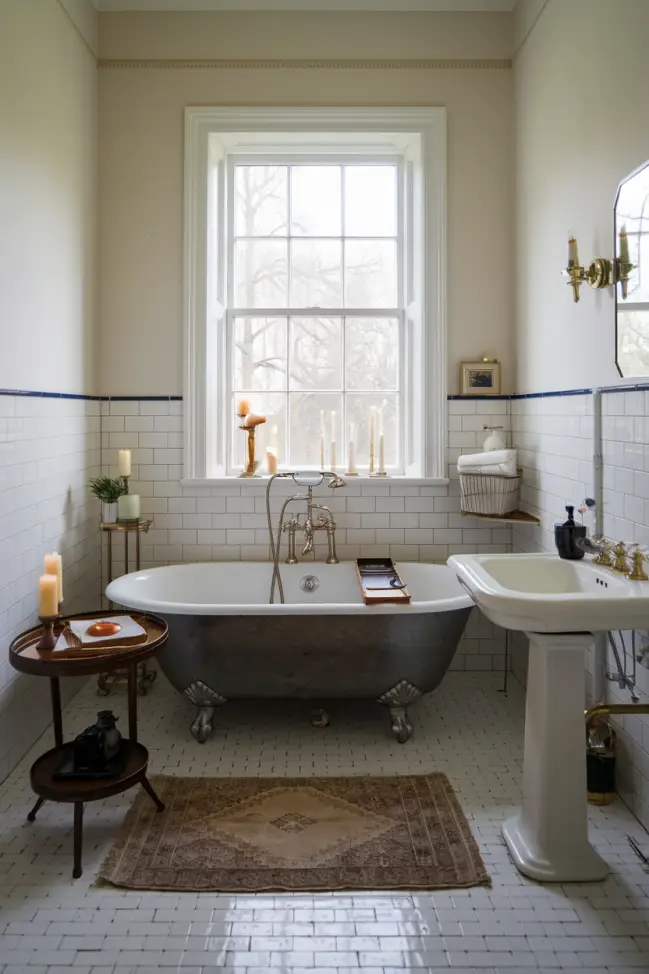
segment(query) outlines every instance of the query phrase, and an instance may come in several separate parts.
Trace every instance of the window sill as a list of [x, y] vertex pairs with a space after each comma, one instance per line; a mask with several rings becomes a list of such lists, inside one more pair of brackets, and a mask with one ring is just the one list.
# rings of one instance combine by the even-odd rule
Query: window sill
[[[430, 487], [435, 486], [448, 486], [449, 478], [395, 476], [381, 477], [357, 476], [346, 479], [348, 484], [395, 486], [411, 486], [415, 487], [422, 486]], [[253, 478], [247, 478], [235, 476], [226, 477], [182, 479], [180, 483], [182, 487], [207, 488], [226, 487], [231, 486], [254, 487], [265, 486], [270, 479], [266, 474]], [[345, 473], [340, 474], [345, 480]], [[285, 482], [289, 479], [283, 478]]]

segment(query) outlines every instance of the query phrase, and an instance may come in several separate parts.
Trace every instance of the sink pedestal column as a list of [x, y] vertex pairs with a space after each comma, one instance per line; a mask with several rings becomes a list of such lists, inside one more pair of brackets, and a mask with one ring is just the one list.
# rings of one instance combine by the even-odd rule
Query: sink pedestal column
[[530, 643], [526, 706], [522, 809], [503, 824], [503, 835], [517, 868], [532, 879], [549, 882], [588, 881], [602, 880], [607, 874], [607, 866], [588, 841], [585, 723], [585, 655], [594, 638], [589, 634], [549, 634], [527, 633]]

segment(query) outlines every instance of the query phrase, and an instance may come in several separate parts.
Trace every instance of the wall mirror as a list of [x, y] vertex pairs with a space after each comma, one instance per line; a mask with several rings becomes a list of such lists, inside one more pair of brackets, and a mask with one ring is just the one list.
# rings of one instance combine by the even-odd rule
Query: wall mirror
[[649, 377], [649, 161], [620, 183], [615, 203], [615, 227], [617, 280], [616, 287], [616, 363], [621, 377]]

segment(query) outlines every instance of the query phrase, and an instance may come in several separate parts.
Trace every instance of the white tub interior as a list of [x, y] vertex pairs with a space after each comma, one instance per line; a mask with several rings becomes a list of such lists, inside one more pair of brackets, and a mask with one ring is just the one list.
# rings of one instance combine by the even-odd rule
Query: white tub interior
[[[220, 562], [175, 565], [142, 571], [119, 577], [108, 586], [105, 594], [115, 602], [131, 608], [169, 614], [221, 615], [225, 614], [308, 613], [328, 614], [436, 612], [465, 608], [473, 604], [447, 566], [412, 562], [397, 564], [398, 570], [412, 597], [412, 604], [405, 606], [389, 605], [365, 606], [362, 600], [353, 561], [332, 565], [305, 562], [292, 566], [280, 565], [286, 603], [268, 604], [272, 571], [271, 563]], [[300, 586], [301, 579], [314, 575], [320, 583], [315, 591], [305, 593]]]

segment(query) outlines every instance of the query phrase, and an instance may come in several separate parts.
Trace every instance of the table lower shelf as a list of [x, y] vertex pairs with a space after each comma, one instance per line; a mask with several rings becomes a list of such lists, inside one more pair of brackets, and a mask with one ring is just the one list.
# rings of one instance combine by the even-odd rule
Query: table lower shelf
[[36, 795], [46, 800], [68, 803], [85, 802], [100, 800], [122, 792], [145, 780], [149, 756], [146, 748], [138, 742], [123, 738], [121, 747], [124, 749], [122, 770], [114, 776], [103, 778], [59, 778], [55, 776], [61, 764], [72, 745], [68, 743], [54, 748], [41, 755], [33, 764], [30, 773], [31, 786]]

